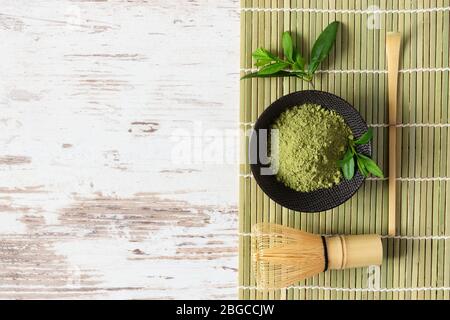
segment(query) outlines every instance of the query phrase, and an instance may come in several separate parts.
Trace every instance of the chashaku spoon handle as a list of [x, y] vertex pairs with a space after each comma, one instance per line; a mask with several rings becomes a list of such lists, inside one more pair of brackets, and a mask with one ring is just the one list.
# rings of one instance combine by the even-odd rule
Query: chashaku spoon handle
[[389, 32], [387, 35], [386, 43], [388, 67], [388, 81], [389, 103], [389, 216], [388, 231], [390, 236], [396, 236], [396, 219], [397, 221], [396, 209], [397, 189], [396, 191], [397, 171], [397, 124], [398, 86], [399, 71], [401, 42], [401, 33]]

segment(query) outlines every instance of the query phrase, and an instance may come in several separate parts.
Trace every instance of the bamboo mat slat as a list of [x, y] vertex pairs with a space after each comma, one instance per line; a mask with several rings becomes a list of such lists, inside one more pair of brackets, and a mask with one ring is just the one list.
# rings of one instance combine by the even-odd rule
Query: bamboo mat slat
[[337, 94], [351, 103], [374, 129], [374, 157], [386, 173], [388, 168], [387, 85], [385, 42], [386, 31], [395, 30], [404, 34], [400, 77], [398, 155], [398, 238], [383, 238], [385, 251], [383, 265], [379, 270], [365, 269], [328, 272], [285, 289], [267, 293], [257, 290], [251, 267], [250, 233], [252, 225], [258, 222], [273, 222], [320, 234], [355, 234], [370, 233], [387, 234], [388, 210], [388, 188], [386, 179], [370, 179], [352, 199], [338, 208], [318, 214], [308, 214], [291, 211], [271, 201], [257, 185], [245, 160], [247, 155], [248, 139], [245, 133], [272, 102], [289, 93], [310, 88], [309, 84], [295, 79], [254, 79], [241, 82], [240, 115], [241, 139], [240, 194], [239, 209], [240, 213], [239, 296], [243, 299], [356, 299], [360, 300], [399, 299], [450, 299], [450, 93], [450, 65], [449, 46], [450, 0], [389, 1], [385, 0], [331, 0], [327, 1], [299, 0], [241, 0], [241, 76], [253, 69], [252, 52], [260, 46], [281, 53], [281, 32], [292, 31], [297, 46], [308, 59], [314, 41], [325, 27], [334, 20], [342, 22], [335, 48], [315, 78], [315, 89]]

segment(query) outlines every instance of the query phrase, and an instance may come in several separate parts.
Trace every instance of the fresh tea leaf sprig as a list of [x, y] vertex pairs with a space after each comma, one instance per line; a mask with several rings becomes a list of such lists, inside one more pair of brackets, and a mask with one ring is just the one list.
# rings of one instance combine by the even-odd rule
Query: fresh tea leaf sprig
[[369, 143], [373, 138], [373, 130], [369, 129], [361, 138], [355, 141], [352, 135], [349, 139], [349, 146], [347, 151], [343, 159], [338, 162], [342, 170], [344, 177], [348, 180], [353, 179], [357, 167], [363, 176], [367, 177], [371, 174], [375, 176], [380, 178], [384, 178], [384, 174], [377, 164], [370, 158], [362, 154], [357, 152], [356, 147], [359, 145], [363, 145]]
[[289, 32], [284, 32], [282, 36], [282, 44], [284, 55], [284, 59], [280, 58], [263, 48], [257, 49], [252, 55], [256, 61], [255, 66], [259, 68], [259, 71], [246, 75], [241, 79], [280, 77], [296, 77], [311, 83], [314, 75], [321, 63], [327, 58], [335, 43], [339, 25], [339, 22], [335, 21], [328, 25], [315, 42], [311, 54], [311, 60], [308, 64], [305, 59], [295, 46], [294, 48], [293, 40]]

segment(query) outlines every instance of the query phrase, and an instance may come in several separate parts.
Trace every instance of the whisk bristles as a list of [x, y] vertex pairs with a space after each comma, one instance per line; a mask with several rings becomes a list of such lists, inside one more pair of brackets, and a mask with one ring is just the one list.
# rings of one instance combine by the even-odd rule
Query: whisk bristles
[[324, 271], [326, 267], [326, 254], [324, 248], [324, 242], [321, 236], [274, 224], [262, 223], [254, 226], [252, 232], [252, 255], [253, 268], [258, 287], [262, 289], [277, 289], [282, 288], [311, 277]]

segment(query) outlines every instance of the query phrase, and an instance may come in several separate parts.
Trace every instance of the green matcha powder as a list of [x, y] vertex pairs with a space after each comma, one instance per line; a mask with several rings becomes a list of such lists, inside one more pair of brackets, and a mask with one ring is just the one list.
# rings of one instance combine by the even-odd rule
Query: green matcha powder
[[277, 179], [288, 187], [301, 192], [309, 192], [317, 190], [330, 188], [340, 183], [343, 178], [338, 162], [343, 158], [348, 146], [348, 139], [352, 132], [341, 116], [334, 111], [328, 110], [318, 105], [307, 104], [292, 108], [282, 114], [272, 127], [279, 130], [279, 145], [278, 154], [271, 155], [276, 162], [278, 157], [278, 167]]

